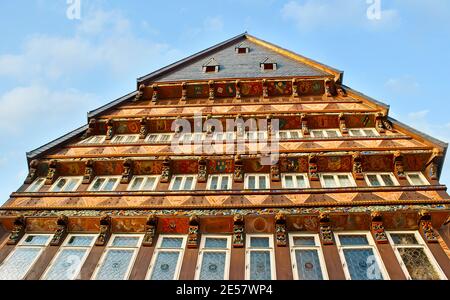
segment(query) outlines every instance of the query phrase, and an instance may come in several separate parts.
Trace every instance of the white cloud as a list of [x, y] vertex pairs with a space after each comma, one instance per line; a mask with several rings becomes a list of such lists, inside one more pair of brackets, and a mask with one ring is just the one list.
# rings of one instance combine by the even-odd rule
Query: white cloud
[[408, 116], [411, 119], [417, 121], [421, 121], [425, 119], [428, 115], [430, 111], [428, 110], [421, 110], [423, 111], [413, 112], [409, 113]]
[[382, 8], [381, 13], [381, 18], [378, 20], [369, 20], [367, 13], [369, 6], [366, 1], [360, 0], [307, 0], [300, 3], [299, 1], [291, 1], [285, 4], [281, 10], [281, 14], [284, 19], [288, 21], [293, 21], [297, 26], [300, 31], [305, 32], [323, 28], [335, 28], [349, 26], [355, 26], [362, 27], [366, 29], [375, 30], [394, 26], [399, 20], [399, 13], [395, 10]]
[[221, 17], [220, 16], [216, 16], [214, 17], [207, 17], [204, 22], [204, 29], [208, 31], [221, 31], [223, 28], [224, 27], [224, 23]]
[[412, 94], [416, 93], [420, 90], [420, 86], [419, 84], [414, 77], [407, 75], [405, 75], [400, 77], [394, 78], [390, 78], [385, 84], [386, 87], [389, 91], [400, 94]]

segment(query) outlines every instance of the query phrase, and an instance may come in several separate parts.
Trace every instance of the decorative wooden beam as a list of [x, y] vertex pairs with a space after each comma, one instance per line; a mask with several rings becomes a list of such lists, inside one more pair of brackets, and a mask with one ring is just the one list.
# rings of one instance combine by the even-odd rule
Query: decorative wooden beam
[[29, 165], [29, 172], [27, 177], [24, 183], [27, 184], [31, 184], [37, 177], [37, 170], [39, 165], [39, 161], [37, 160], [32, 160]]
[[198, 216], [195, 215], [190, 218], [189, 223], [189, 231], [188, 235], [187, 248], [191, 249], [195, 249], [198, 248], [199, 234], [199, 230], [200, 220]]
[[264, 79], [262, 80], [263, 92], [263, 98], [268, 98], [269, 96], [268, 88], [268, 84], [266, 83], [268, 83], [266, 79]]
[[142, 245], [146, 247], [150, 247], [153, 245], [155, 234], [156, 236], [156, 230], [158, 222], [158, 218], [154, 215], [150, 215], [152, 216], [149, 216], [146, 222], [145, 229], [145, 233]]
[[182, 102], [186, 101], [188, 97], [187, 94], [188, 94], [187, 91], [188, 91], [187, 88], [188, 87], [186, 82], [183, 82], [181, 85], [181, 93], [182, 91], [181, 100]]
[[340, 130], [342, 134], [348, 134], [348, 127], [347, 129], [345, 114], [343, 113], [342, 112], [339, 116], [339, 124]]
[[434, 229], [432, 225], [431, 214], [427, 211], [422, 209], [419, 213], [419, 230], [422, 234], [424, 238], [427, 243], [438, 243], [439, 241], [439, 236], [437, 232]]
[[126, 159], [123, 164], [124, 170], [122, 174], [121, 183], [123, 184], [129, 184], [133, 176], [134, 163], [132, 159]]
[[317, 159], [316, 155], [311, 154], [310, 156], [309, 154], [309, 158], [308, 160], [309, 164], [308, 168], [310, 180], [313, 181], [319, 181], [318, 167], [317, 163]]
[[319, 234], [323, 245], [333, 245], [334, 243], [333, 236], [330, 219], [328, 214], [322, 213], [319, 216]]
[[241, 99], [242, 95], [241, 97], [241, 84], [240, 80], [236, 80], [235, 84], [236, 90], [236, 99]]
[[287, 237], [286, 230], [287, 232], [286, 221], [286, 215], [279, 213], [275, 216], [275, 218], [276, 236], [277, 246], [280, 247], [286, 247], [288, 243], [287, 242]]
[[353, 165], [352, 169], [354, 178], [357, 180], [364, 180], [364, 177], [362, 165], [362, 157], [360, 152], [354, 152], [352, 156], [353, 161]]
[[234, 182], [238, 183], [242, 183], [244, 180], [244, 179], [243, 161], [240, 155], [238, 155], [235, 157], [234, 166]]
[[137, 102], [141, 100], [142, 100], [142, 99], [144, 95], [144, 91], [146, 87], [144, 84], [141, 84], [138, 89], [138, 92], [135, 97], [133, 101], [133, 102]]
[[7, 245], [17, 245], [24, 235], [26, 230], [26, 218], [23, 216], [19, 216], [14, 220], [13, 224], [13, 228], [7, 242]]
[[50, 185], [54, 183], [56, 181], [57, 177], [57, 173], [58, 161], [56, 160], [52, 160], [49, 164], [48, 168], [48, 172], [46, 178], [45, 185]]
[[139, 137], [141, 140], [146, 138], [148, 134], [149, 131], [148, 126], [148, 117], [144, 117], [140, 119], [140, 126]]
[[155, 85], [152, 85], [153, 92], [152, 97], [152, 102], [154, 102], [154, 103], [158, 101], [159, 98], [158, 85], [154, 84]]
[[68, 234], [68, 217], [64, 215], [60, 215], [57, 221], [57, 229], [50, 243], [51, 246], [60, 246]]
[[308, 136], [310, 135], [310, 131], [309, 131], [307, 115], [303, 113], [300, 116], [301, 121], [301, 125], [302, 133], [304, 136]]
[[94, 161], [92, 160], [87, 160], [85, 166], [85, 170], [83, 178], [83, 184], [90, 184], [93, 180], [95, 178]]
[[95, 244], [97, 246], [105, 246], [107, 243], [111, 235], [112, 220], [110, 216], [106, 215], [101, 218], [100, 223], [100, 232]]
[[280, 168], [279, 161], [275, 162], [271, 165], [271, 180], [274, 182], [280, 182], [281, 180]]
[[198, 162], [198, 177], [197, 181], [200, 183], [206, 183], [207, 181], [208, 176], [207, 169], [208, 160], [204, 157], [201, 157]]
[[371, 217], [371, 232], [377, 244], [385, 244], [389, 243], [385, 230], [382, 218], [382, 214], [379, 212], [372, 212]]
[[400, 151], [396, 151], [394, 154], [394, 167], [395, 173], [399, 180], [400, 179], [406, 179], [406, 176], [404, 171], [404, 167], [403, 156]]
[[296, 78], [292, 79], [292, 97], [296, 98], [299, 97], [298, 88], [298, 83]]
[[244, 218], [243, 216], [239, 214], [234, 216], [233, 233], [233, 247], [236, 248], [243, 248], [245, 244], [244, 241], [244, 231], [245, 223]]
[[210, 100], [214, 100], [215, 98], [215, 84], [213, 80], [212, 80], [208, 82], [209, 90], [209, 98]]
[[162, 183], [169, 183], [172, 175], [172, 163], [170, 158], [168, 157], [166, 157], [163, 162], [162, 171], [160, 181]]
[[115, 134], [114, 121], [112, 119], [108, 119], [106, 122], [106, 140], [111, 140]]

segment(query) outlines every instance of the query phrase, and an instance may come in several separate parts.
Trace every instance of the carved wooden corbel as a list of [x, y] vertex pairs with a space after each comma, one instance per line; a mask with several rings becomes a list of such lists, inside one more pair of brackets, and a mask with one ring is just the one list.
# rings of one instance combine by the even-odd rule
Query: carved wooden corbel
[[236, 99], [241, 99], [242, 95], [241, 97], [241, 84], [240, 80], [236, 80], [235, 84], [236, 90]]
[[286, 217], [284, 214], [278, 213], [275, 217], [276, 236], [277, 246], [280, 247], [286, 247], [288, 243], [287, 242], [287, 236]]
[[243, 139], [245, 136], [245, 128], [242, 116], [241, 114], [238, 114], [236, 117], [235, 121], [236, 125], [236, 134], [238, 139]]
[[334, 80], [329, 79], [325, 81], [325, 93], [327, 97], [332, 97], [337, 96], [337, 94], [335, 82]]
[[137, 102], [143, 99], [144, 93], [144, 91], [146, 87], [144, 84], [141, 84], [138, 89], [138, 92], [135, 97], [133, 101], [133, 102]]
[[352, 156], [353, 161], [353, 165], [352, 169], [354, 178], [357, 180], [364, 180], [364, 177], [362, 165], [362, 157], [360, 152], [354, 152]]
[[31, 184], [37, 177], [37, 170], [39, 165], [39, 161], [37, 160], [32, 160], [29, 165], [29, 172], [27, 177], [24, 183], [27, 184]]
[[400, 151], [398, 151], [394, 153], [394, 167], [396, 176], [400, 179], [406, 179], [406, 176], [404, 171], [404, 167], [403, 156]]
[[319, 216], [319, 234], [323, 245], [333, 245], [334, 243], [333, 235], [331, 226], [331, 222], [328, 214], [322, 213]]
[[201, 157], [198, 162], [198, 182], [201, 183], [206, 183], [207, 181], [208, 174], [207, 171], [207, 164], [208, 162], [206, 158], [205, 157]]
[[387, 120], [387, 116], [383, 113], [377, 113], [375, 119], [375, 126], [378, 132], [381, 133], [385, 133], [387, 129], [388, 130], [392, 131], [393, 130], [392, 123]]
[[129, 184], [133, 176], [133, 173], [134, 163], [132, 159], [126, 159], [123, 164], [124, 170], [122, 174], [121, 183], [123, 184]]
[[101, 218], [100, 223], [100, 232], [95, 244], [97, 246], [105, 246], [107, 243], [111, 235], [112, 220], [110, 216], [106, 215]]
[[143, 246], [147, 247], [151, 247], [153, 244], [156, 233], [157, 226], [158, 220], [156, 216], [152, 215], [150, 216], [149, 216], [146, 222], [145, 229], [145, 233], [143, 241]]
[[146, 138], [148, 134], [149, 130], [148, 129], [148, 117], [145, 117], [140, 119], [140, 124], [139, 137], [141, 140]]
[[293, 79], [292, 80], [292, 97], [296, 97], [295, 98], [299, 97], [298, 88], [298, 83], [296, 78], [295, 78]]
[[244, 218], [243, 216], [239, 214], [234, 216], [233, 233], [233, 247], [236, 248], [243, 248], [245, 243], [244, 242], [244, 231], [245, 223]]
[[154, 84], [155, 85], [152, 85], [153, 92], [152, 97], [152, 102], [157, 102], [159, 98], [159, 89], [158, 85]]
[[347, 134], [348, 132], [348, 127], [347, 129], [345, 114], [343, 113], [342, 112], [339, 116], [339, 124], [340, 130], [342, 134]]
[[26, 230], [26, 219], [23, 215], [16, 218], [13, 223], [13, 228], [7, 242], [7, 245], [17, 245], [24, 235]]
[[184, 81], [181, 85], [181, 90], [182, 94], [181, 97], [181, 101], [186, 101], [188, 97], [187, 96], [188, 93], [186, 92], [188, 91], [187, 88], [187, 83], [185, 82]]
[[172, 163], [170, 158], [168, 157], [166, 157], [163, 162], [162, 171], [160, 181], [162, 183], [169, 183], [172, 175]]
[[302, 134], [305, 136], [309, 136], [310, 135], [310, 131], [309, 131], [307, 115], [303, 113], [303, 114], [300, 115], [301, 123]]
[[114, 121], [112, 119], [108, 119], [106, 122], [106, 140], [111, 140], [115, 134]]
[[337, 88], [337, 92], [339, 96], [343, 97], [347, 97], [347, 93], [345, 89], [342, 86], [338, 85]]
[[269, 96], [268, 87], [268, 83], [266, 79], [264, 79], [262, 80], [263, 94], [263, 98], [268, 98]]
[[180, 125], [180, 120], [182, 120], [182, 118], [180, 115], [176, 117], [175, 124], [177, 124], [177, 126], [175, 128], [175, 133], [174, 137], [177, 138], [179, 138], [181, 134], [182, 130], [182, 125]]
[[244, 179], [243, 161], [240, 155], [238, 155], [235, 157], [234, 166], [234, 182], [238, 183], [242, 183], [244, 180]]
[[419, 213], [419, 229], [423, 236], [425, 241], [428, 243], [438, 243], [439, 241], [439, 235], [434, 229], [432, 224], [432, 220], [430, 212], [425, 210], [421, 210]]
[[47, 176], [46, 178], [45, 185], [50, 185], [54, 183], [56, 181], [57, 177], [57, 172], [58, 162], [57, 160], [53, 160], [49, 163], [48, 168]]
[[193, 217], [192, 215], [189, 221], [189, 231], [188, 235], [187, 248], [191, 249], [195, 249], [198, 248], [199, 234], [199, 230], [200, 220], [198, 216], [194, 215]]
[[207, 122], [208, 121], [214, 118], [213, 117], [210, 113], [209, 115], [207, 115], [206, 119], [206, 130], [207, 136], [211, 136], [213, 133], [213, 125], [210, 124], [210, 122]]
[[215, 98], [215, 82], [212, 80], [208, 82], [209, 92], [209, 98], [210, 100], [214, 100]]
[[95, 177], [94, 165], [94, 161], [92, 160], [88, 160], [85, 165], [85, 170], [83, 178], [83, 184], [90, 184], [93, 180]]
[[427, 164], [429, 178], [432, 180], [438, 180], [439, 166], [440, 165], [442, 165], [444, 156], [443, 152], [440, 149], [434, 148], [432, 156]]
[[372, 212], [371, 215], [371, 232], [377, 244], [385, 244], [389, 243], [387, 236], [385, 232], [385, 229], [383, 224], [382, 215], [380, 212]]
[[310, 179], [312, 181], [317, 181], [321, 180], [319, 178], [317, 160], [317, 156], [312, 154], [310, 155], [309, 156], [309, 160], [308, 158], [309, 165], [308, 167]]
[[60, 215], [58, 219], [56, 223], [57, 223], [57, 229], [50, 243], [51, 246], [60, 246], [68, 234], [68, 224], [69, 220], [67, 216], [63, 215]]
[[279, 161], [278, 162], [274, 162], [271, 166], [271, 180], [274, 182], [280, 182], [281, 180], [280, 168]]
[[95, 128], [97, 121], [94, 119], [90, 119], [88, 124], [88, 128], [81, 138], [83, 140], [87, 139], [87, 138], [92, 136], [93, 134], [94, 136]]

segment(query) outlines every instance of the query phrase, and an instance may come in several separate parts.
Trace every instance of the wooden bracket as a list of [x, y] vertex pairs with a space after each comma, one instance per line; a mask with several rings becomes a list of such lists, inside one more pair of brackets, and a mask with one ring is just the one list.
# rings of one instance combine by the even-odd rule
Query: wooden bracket
[[13, 228], [7, 242], [7, 245], [17, 245], [24, 235], [26, 230], [26, 218], [23, 216], [19, 216], [14, 220], [13, 224]]
[[190, 218], [189, 223], [189, 231], [188, 235], [187, 248], [191, 249], [195, 249], [198, 248], [199, 236], [199, 231], [200, 219], [199, 217], [194, 215]]
[[142, 245], [146, 247], [150, 247], [153, 245], [155, 234], [156, 236], [156, 231], [158, 222], [158, 218], [154, 215], [152, 215], [148, 217], [145, 227], [145, 233]]
[[58, 219], [56, 223], [57, 223], [57, 229], [50, 243], [51, 246], [60, 246], [68, 234], [68, 224], [69, 220], [67, 216], [63, 215], [60, 215]]
[[95, 244], [97, 246], [105, 246], [107, 243], [111, 235], [112, 225], [112, 220], [110, 216], [106, 215], [101, 218], [100, 223], [100, 232]]
[[244, 239], [244, 230], [245, 224], [244, 217], [241, 215], [235, 215], [234, 217], [233, 232], [233, 247], [236, 248], [243, 248], [245, 244]]
[[275, 216], [275, 218], [276, 236], [277, 246], [280, 247], [286, 247], [288, 243], [287, 244], [287, 239], [286, 216], [280, 213]]

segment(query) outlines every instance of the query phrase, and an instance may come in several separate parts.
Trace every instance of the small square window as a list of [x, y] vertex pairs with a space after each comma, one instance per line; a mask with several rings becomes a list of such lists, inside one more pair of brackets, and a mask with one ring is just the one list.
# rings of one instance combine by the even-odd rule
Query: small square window
[[132, 180], [129, 185], [128, 190], [131, 191], [154, 191], [156, 188], [157, 184], [159, 180], [159, 176], [134, 176]]
[[370, 174], [365, 174], [366, 182], [369, 186], [375, 187], [386, 186], [397, 186], [399, 185], [395, 177], [392, 173], [368, 173]]
[[351, 173], [336, 173], [334, 174], [321, 174], [320, 177], [321, 183], [323, 188], [337, 188], [350, 187], [354, 187], [357, 185], [356, 184]]
[[244, 183], [245, 189], [250, 190], [265, 190], [270, 189], [270, 184], [269, 175], [267, 174], [246, 174], [245, 177], [245, 181]]
[[312, 137], [319, 138], [332, 138], [341, 137], [341, 134], [339, 130], [337, 129], [329, 129], [325, 130], [311, 130], [310, 133]]
[[139, 135], [117, 135], [112, 138], [111, 143], [116, 144], [123, 144], [134, 143], [138, 141], [139, 139]]
[[308, 178], [306, 174], [298, 174], [295, 173], [291, 174], [283, 174], [282, 177], [282, 184], [283, 188], [288, 189], [304, 189], [309, 188], [309, 183]]
[[232, 187], [232, 177], [231, 173], [226, 175], [211, 175], [209, 176], [207, 186], [208, 190], [230, 190]]

